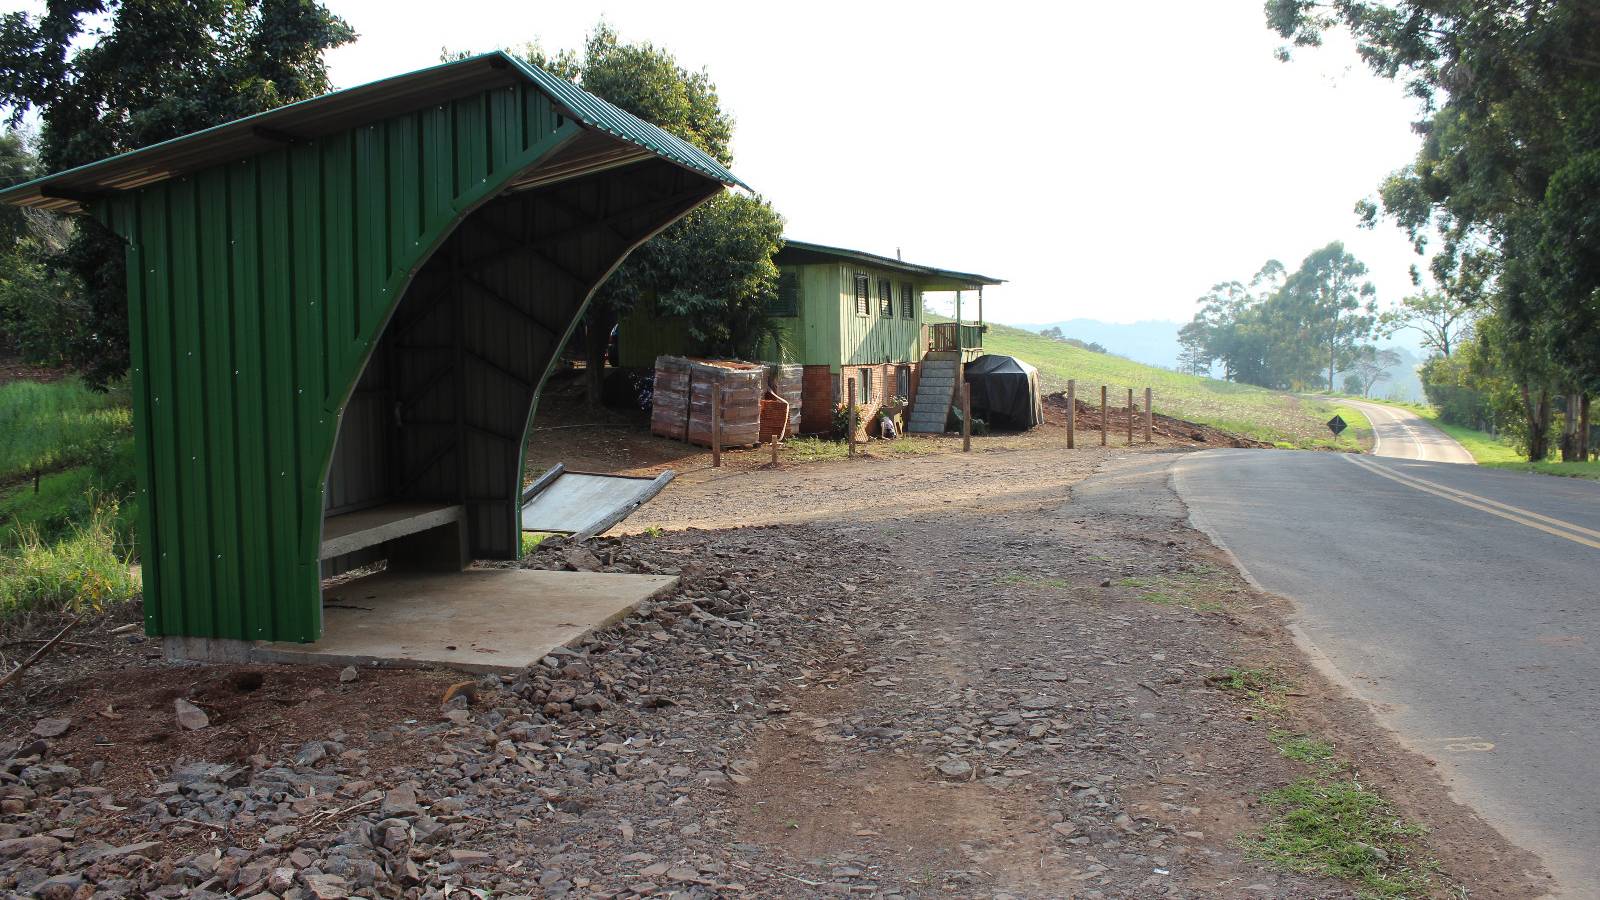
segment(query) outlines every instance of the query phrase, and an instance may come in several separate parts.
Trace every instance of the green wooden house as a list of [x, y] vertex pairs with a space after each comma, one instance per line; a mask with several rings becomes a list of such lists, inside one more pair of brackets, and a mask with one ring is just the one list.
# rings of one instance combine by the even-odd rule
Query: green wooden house
[[[983, 352], [983, 286], [1003, 283], [1001, 279], [929, 266], [859, 251], [788, 239], [775, 259], [780, 271], [779, 293], [773, 311], [784, 337], [780, 343], [763, 348], [762, 361], [801, 364], [804, 368], [800, 431], [817, 434], [831, 429], [834, 407], [848, 397], [852, 383], [865, 420], [896, 397], [915, 401], [907, 419], [912, 431], [943, 431], [959, 363]], [[657, 316], [643, 303], [619, 328], [619, 362], [626, 367], [649, 368], [658, 355], [690, 352], [686, 327], [670, 318]], [[956, 322], [929, 323], [924, 316], [923, 295], [927, 292], [956, 292]], [[975, 321], [963, 316], [975, 312]]]

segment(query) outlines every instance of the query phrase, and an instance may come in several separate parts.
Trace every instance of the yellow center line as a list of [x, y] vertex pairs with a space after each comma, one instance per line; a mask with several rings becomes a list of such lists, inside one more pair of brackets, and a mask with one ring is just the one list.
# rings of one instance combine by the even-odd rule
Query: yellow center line
[[[1439, 484], [1409, 473], [1392, 472], [1398, 478], [1408, 480], [1470, 500], [1496, 507], [1517, 515], [1542, 521], [1555, 526], [1600, 539], [1600, 532], [1572, 523], [1473, 494], [1463, 490]], [[1368, 465], [1378, 465], [1370, 460], [1359, 460]]]
[[1347, 460], [1368, 471], [1401, 484], [1448, 500], [1472, 508], [1596, 549], [1600, 549], [1600, 540], [1594, 540], [1580, 535], [1590, 535], [1600, 539], [1600, 532], [1557, 519], [1430, 482], [1416, 477], [1393, 472], [1378, 464], [1346, 454]]

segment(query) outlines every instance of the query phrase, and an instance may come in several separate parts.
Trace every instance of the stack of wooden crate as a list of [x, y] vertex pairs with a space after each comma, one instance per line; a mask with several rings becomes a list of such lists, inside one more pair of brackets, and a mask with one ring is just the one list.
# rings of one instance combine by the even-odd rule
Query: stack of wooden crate
[[662, 356], [657, 358], [651, 421], [652, 434], [710, 447], [712, 443], [712, 392], [719, 393], [720, 441], [723, 447], [755, 446], [760, 441], [760, 402], [766, 387], [766, 368], [754, 363]]

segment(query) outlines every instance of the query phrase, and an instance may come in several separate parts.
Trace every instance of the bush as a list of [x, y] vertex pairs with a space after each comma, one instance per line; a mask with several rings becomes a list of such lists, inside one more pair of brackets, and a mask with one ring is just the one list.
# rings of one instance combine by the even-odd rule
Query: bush
[[[832, 429], [832, 436], [838, 439], [844, 439], [848, 436], [849, 424], [849, 404], [842, 402], [836, 405], [833, 412]], [[855, 416], [858, 427], [866, 422], [863, 407], [858, 404], [855, 408]]]
[[140, 582], [130, 569], [128, 556], [120, 550], [117, 532], [118, 508], [114, 500], [96, 504], [86, 522], [74, 527], [72, 534], [55, 544], [46, 543], [33, 528], [24, 528], [18, 548], [0, 553], [0, 619], [9, 619], [22, 614], [42, 612], [94, 612], [139, 596]]
[[127, 388], [124, 384], [104, 393], [91, 390], [75, 378], [49, 383], [18, 381], [0, 386], [0, 484], [28, 477], [35, 473], [117, 456], [119, 442], [132, 436], [132, 417]]

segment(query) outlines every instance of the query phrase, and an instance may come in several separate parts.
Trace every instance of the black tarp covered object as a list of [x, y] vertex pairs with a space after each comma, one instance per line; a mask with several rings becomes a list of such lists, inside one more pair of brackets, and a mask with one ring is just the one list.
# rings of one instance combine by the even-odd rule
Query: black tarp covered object
[[1042, 402], [1037, 369], [1015, 357], [986, 354], [966, 364], [964, 379], [971, 387], [971, 401], [973, 416], [982, 419], [992, 427], [1004, 429], [1025, 430], [1041, 424], [1043, 420]]

